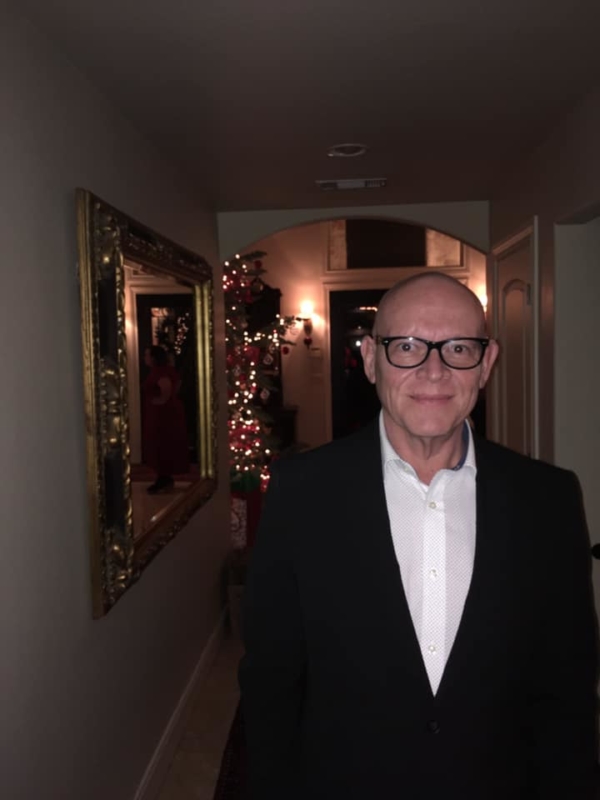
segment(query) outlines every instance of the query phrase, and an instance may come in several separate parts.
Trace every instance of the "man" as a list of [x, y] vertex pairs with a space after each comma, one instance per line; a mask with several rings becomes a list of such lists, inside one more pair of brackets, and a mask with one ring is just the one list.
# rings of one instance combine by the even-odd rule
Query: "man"
[[272, 476], [245, 591], [245, 654], [239, 672], [247, 737], [252, 799], [344, 800], [446, 798], [450, 800], [590, 800], [594, 795], [596, 749], [596, 627], [590, 577], [590, 551], [577, 478], [571, 473], [528, 458], [474, 436], [466, 421], [498, 355], [498, 344], [485, 336], [484, 311], [474, 294], [449, 276], [430, 272], [394, 286], [381, 300], [372, 334], [361, 342], [366, 375], [376, 386], [382, 407], [380, 418], [361, 432], [276, 465]]

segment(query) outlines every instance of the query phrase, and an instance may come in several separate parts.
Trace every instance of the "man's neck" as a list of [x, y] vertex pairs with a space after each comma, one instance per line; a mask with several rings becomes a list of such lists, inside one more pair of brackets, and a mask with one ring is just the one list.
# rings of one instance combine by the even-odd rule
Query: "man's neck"
[[430, 484], [436, 473], [443, 469], [454, 469], [465, 461], [468, 444], [468, 432], [465, 427], [466, 422], [446, 436], [434, 437], [418, 437], [412, 436], [402, 429], [395, 429], [390, 432], [384, 416], [384, 423], [389, 442], [397, 454], [405, 461], [413, 467], [419, 479], [426, 484]]

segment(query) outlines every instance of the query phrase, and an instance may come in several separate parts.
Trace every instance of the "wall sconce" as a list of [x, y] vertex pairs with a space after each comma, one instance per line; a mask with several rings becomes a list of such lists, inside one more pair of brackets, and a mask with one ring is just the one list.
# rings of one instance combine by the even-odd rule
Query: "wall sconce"
[[304, 339], [304, 344], [308, 349], [312, 344], [312, 337], [313, 327], [312, 316], [314, 309], [313, 303], [309, 301], [304, 301], [301, 306], [300, 316], [296, 318], [303, 323]]

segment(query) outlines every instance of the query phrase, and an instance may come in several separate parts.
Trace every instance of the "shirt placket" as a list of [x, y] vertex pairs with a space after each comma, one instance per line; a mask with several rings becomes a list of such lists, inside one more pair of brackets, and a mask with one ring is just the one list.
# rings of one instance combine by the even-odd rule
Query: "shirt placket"
[[444, 505], [443, 499], [444, 479], [433, 482], [425, 498], [423, 545], [422, 583], [423, 587], [421, 641], [422, 653], [432, 689], [435, 693], [439, 685], [445, 664], [446, 600], [446, 543]]

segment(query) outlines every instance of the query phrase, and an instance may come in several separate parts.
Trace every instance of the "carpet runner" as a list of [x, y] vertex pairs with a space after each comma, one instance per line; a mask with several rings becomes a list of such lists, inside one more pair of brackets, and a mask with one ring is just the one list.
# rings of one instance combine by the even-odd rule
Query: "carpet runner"
[[246, 796], [246, 778], [247, 774], [246, 761], [246, 751], [242, 718], [240, 706], [238, 705], [232, 724], [222, 758], [220, 770], [215, 790], [214, 800], [244, 800]]

